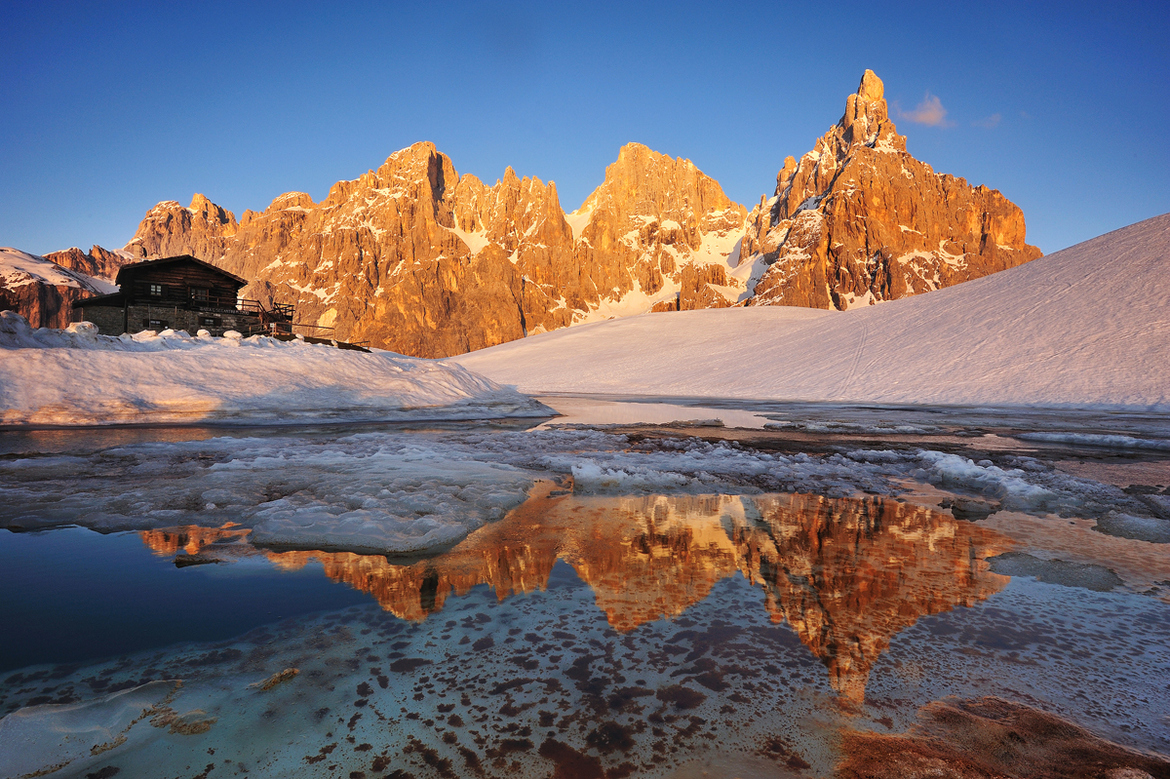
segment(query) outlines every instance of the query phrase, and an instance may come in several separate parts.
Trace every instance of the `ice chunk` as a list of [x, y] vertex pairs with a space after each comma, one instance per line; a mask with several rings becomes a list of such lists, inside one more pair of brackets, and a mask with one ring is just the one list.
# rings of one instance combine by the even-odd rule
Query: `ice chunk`
[[1064, 443], [1076, 445], [1118, 449], [1130, 449], [1164, 451], [1170, 451], [1170, 440], [1153, 438], [1149, 439], [1141, 439], [1130, 436], [1111, 434], [1094, 434], [1063, 432], [1032, 432], [1018, 434], [1014, 437], [1024, 440], [1052, 443]]
[[179, 684], [173, 681], [155, 681], [143, 685], [113, 693], [91, 701], [69, 704], [48, 704], [24, 707], [0, 719], [0, 777], [24, 777], [53, 772], [66, 766], [122, 746], [132, 740], [141, 740], [159, 732], [145, 724], [135, 727], [158, 706], [166, 704]]
[[365, 470], [369, 478], [348, 480], [336, 485], [320, 485], [319, 489], [302, 491], [263, 505], [255, 516], [260, 520], [254, 527], [252, 539], [256, 544], [320, 550], [342, 549], [347, 551], [388, 554], [422, 553], [453, 544], [484, 523], [502, 518], [506, 512], [523, 502], [534, 482], [531, 475], [510, 466], [464, 460], [445, 462], [433, 457], [420, 457], [412, 461], [382, 461], [376, 477], [368, 465]]
[[1136, 516], [1121, 512], [1111, 511], [1103, 517], [1099, 518], [1094, 529], [1105, 534], [1125, 538], [1156, 543], [1170, 543], [1170, 521], [1162, 519]]
[[991, 570], [996, 573], [1013, 576], [1032, 576], [1043, 582], [1070, 587], [1079, 587], [1098, 592], [1108, 592], [1125, 583], [1113, 571], [1101, 565], [1069, 562], [1061, 560], [1046, 560], [1024, 553], [1006, 553], [990, 559]]

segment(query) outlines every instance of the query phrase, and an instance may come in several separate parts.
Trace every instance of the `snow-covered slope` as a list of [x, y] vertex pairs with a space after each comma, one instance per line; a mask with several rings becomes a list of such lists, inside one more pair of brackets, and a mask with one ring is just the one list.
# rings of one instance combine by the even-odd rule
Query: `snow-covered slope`
[[448, 360], [526, 392], [562, 392], [878, 403], [1127, 407], [1170, 410], [1170, 220], [1170, 213], [1130, 226], [1004, 272], [925, 295], [843, 312], [776, 307], [650, 314], [539, 335]]
[[117, 291], [117, 287], [108, 282], [62, 266], [43, 257], [8, 247], [0, 247], [0, 310], [12, 310], [22, 315], [35, 326], [64, 328], [71, 322], [73, 314], [72, 303], [89, 296], [109, 294]]
[[0, 285], [11, 289], [37, 283], [47, 285], [80, 288], [91, 294], [109, 294], [117, 291], [117, 286], [110, 283], [64, 267], [42, 257], [10, 247], [0, 247]]
[[23, 318], [12, 312], [0, 313], [0, 425], [84, 425], [123, 423], [278, 422], [329, 420], [457, 419], [547, 415], [550, 411], [532, 400], [456, 366], [382, 352], [364, 353], [295, 341], [285, 343], [268, 337], [237, 338], [193, 337], [181, 332], [145, 333], [115, 337], [98, 335], [93, 324], [77, 323], [65, 330], [31, 329]]

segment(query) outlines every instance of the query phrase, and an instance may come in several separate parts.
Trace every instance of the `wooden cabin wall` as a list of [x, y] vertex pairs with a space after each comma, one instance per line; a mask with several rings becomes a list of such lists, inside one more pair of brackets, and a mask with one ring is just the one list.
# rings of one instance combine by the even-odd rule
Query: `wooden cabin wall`
[[131, 296], [137, 300], [153, 299], [149, 293], [149, 284], [164, 284], [164, 294], [162, 300], [177, 301], [190, 299], [189, 287], [198, 287], [208, 289], [210, 297], [234, 301], [242, 285], [223, 276], [212, 269], [201, 266], [176, 263], [159, 267], [146, 267], [134, 270], [130, 278]]

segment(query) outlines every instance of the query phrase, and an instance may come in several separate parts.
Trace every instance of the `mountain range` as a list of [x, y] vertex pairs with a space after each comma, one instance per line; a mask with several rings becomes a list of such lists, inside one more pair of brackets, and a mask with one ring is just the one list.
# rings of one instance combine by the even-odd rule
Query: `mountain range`
[[451, 356], [577, 324], [654, 311], [776, 304], [841, 310], [947, 287], [1035, 259], [1041, 251], [1025, 243], [1024, 214], [997, 191], [934, 171], [911, 156], [889, 117], [881, 80], [867, 69], [840, 119], [801, 159], [786, 158], [771, 198], [764, 197], [751, 211], [729, 199], [716, 181], [690, 163], [632, 143], [622, 148], [601, 184], [576, 211], [564, 213], [554, 183], [516, 175], [510, 167], [493, 186], [456, 171], [451, 160], [426, 141], [392, 154], [378, 170], [336, 184], [319, 204], [304, 192], [280, 194], [263, 212], [246, 210], [239, 218], [197, 193], [189, 206], [164, 200], [149, 211], [121, 252], [71, 250], [46, 256], [66, 267], [110, 278], [127, 255], [141, 260], [188, 253], [250, 280], [244, 297], [296, 304], [297, 321], [318, 329], [307, 331], [423, 357]]

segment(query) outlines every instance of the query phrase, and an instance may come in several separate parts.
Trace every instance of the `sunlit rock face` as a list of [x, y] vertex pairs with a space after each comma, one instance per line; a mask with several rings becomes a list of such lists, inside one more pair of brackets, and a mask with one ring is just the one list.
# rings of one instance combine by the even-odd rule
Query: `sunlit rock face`
[[[615, 302], [645, 300], [664, 310], [731, 306], [741, 291], [726, 273], [743, 226], [746, 208], [729, 200], [715, 180], [702, 173], [690, 160], [675, 159], [633, 142], [621, 148], [618, 159], [606, 169], [605, 180], [570, 218], [582, 225], [576, 263], [583, 268], [595, 268], [599, 295]], [[617, 314], [641, 313], [649, 309], [644, 305], [628, 305]]]
[[117, 288], [102, 280], [59, 264], [48, 258], [7, 247], [0, 247], [0, 310], [11, 310], [23, 316], [32, 327], [66, 328], [73, 320], [72, 303], [83, 298], [115, 292]]
[[724, 264], [742, 229], [744, 211], [687, 160], [674, 160], [637, 145], [626, 146], [582, 211], [566, 220], [553, 183], [516, 175], [510, 167], [493, 187], [470, 175], [459, 176], [449, 159], [429, 143], [419, 143], [391, 155], [380, 168], [351, 181], [339, 181], [320, 204], [304, 193], [285, 193], [260, 213], [246, 210], [240, 219], [197, 193], [189, 208], [168, 200], [149, 210], [125, 251], [141, 259], [189, 253], [252, 281], [244, 296], [297, 304], [297, 321], [330, 329], [340, 340], [361, 341], [414, 356], [437, 357], [458, 354], [583, 321], [650, 310], [656, 299], [678, 298], [682, 267], [693, 259]]
[[965, 179], [938, 173], [906, 152], [906, 142], [889, 118], [882, 81], [867, 69], [856, 93], [848, 97], [843, 117], [799, 161], [789, 156], [778, 175], [774, 197], [757, 205], [750, 214], [741, 252], [746, 261], [765, 261], [769, 266], [753, 289], [750, 305], [790, 305], [837, 310], [902, 297], [945, 287], [1019, 265], [1042, 255], [1038, 248], [1026, 244], [1023, 212], [996, 190], [968, 185]]
[[[986, 559], [1010, 548], [1010, 542], [1000, 534], [928, 509], [881, 498], [826, 498], [821, 496], [773, 494], [757, 496], [701, 495], [622, 497], [575, 495], [541, 481], [528, 500], [502, 520], [479, 529], [449, 551], [424, 560], [398, 563], [384, 557], [341, 552], [257, 550], [245, 544], [246, 554], [262, 554], [279, 567], [293, 570], [318, 561], [329, 578], [371, 594], [384, 609], [405, 620], [422, 621], [442, 610], [450, 595], [462, 595], [480, 584], [490, 585], [499, 599], [545, 589], [557, 559], [565, 560], [593, 591], [597, 606], [615, 630], [626, 633], [655, 620], [677, 617], [707, 597], [718, 582], [737, 573], [764, 590], [766, 607], [775, 622], [787, 621], [809, 650], [826, 665], [832, 686], [845, 701], [861, 703], [871, 668], [897, 633], [914, 624], [920, 617], [974, 604], [1001, 590], [1010, 578], [989, 572]], [[244, 540], [248, 530], [183, 528], [141, 533], [144, 542], [160, 553], [188, 552], [230, 559], [241, 556], [240, 550], [217, 552], [223, 545]]]
[[107, 250], [95, 244], [88, 253], [76, 247], [44, 255], [45, 259], [49, 260], [65, 268], [111, 282], [115, 280], [119, 269], [124, 265], [134, 261], [133, 257], [124, 252]]
[[861, 703], [872, 666], [896, 634], [915, 623], [920, 617], [974, 604], [1001, 590], [1011, 578], [990, 572], [987, 559], [1007, 551], [1011, 542], [996, 533], [932, 510], [884, 498], [830, 499], [815, 495], [767, 495], [754, 499], [761, 515], [758, 525], [737, 531], [737, 548], [750, 576], [765, 588], [768, 608], [776, 622], [787, 621], [813, 653], [825, 663], [834, 689], [846, 700]]

